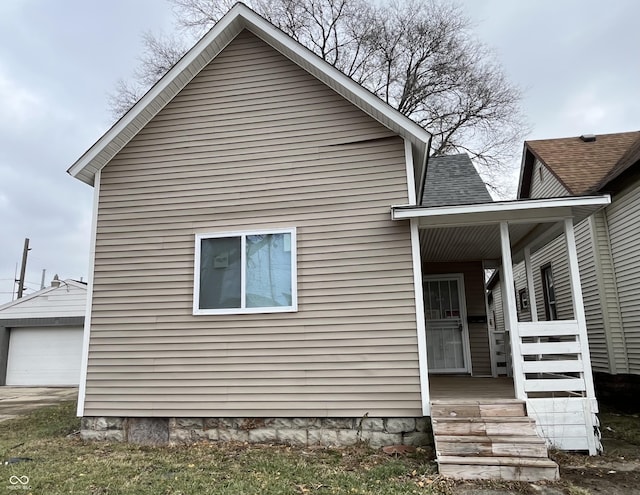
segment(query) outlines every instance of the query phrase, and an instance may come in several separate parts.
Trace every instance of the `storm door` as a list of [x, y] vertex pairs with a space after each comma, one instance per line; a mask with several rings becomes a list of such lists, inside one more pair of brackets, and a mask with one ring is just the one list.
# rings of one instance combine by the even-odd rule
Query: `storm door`
[[470, 359], [463, 276], [462, 274], [428, 276], [424, 277], [424, 291], [427, 343], [427, 359], [430, 372], [443, 373], [465, 373], [470, 371]]

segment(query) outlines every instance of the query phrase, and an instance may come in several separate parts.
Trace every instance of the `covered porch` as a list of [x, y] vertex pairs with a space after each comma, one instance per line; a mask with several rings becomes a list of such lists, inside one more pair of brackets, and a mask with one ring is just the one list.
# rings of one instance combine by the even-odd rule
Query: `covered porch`
[[[595, 455], [600, 449], [596, 414], [598, 410], [594, 392], [573, 226], [610, 202], [609, 196], [591, 196], [430, 207], [412, 206], [394, 206], [391, 213], [394, 220], [411, 220], [412, 238], [419, 239], [418, 265], [421, 285], [415, 289], [425, 291], [417, 298], [419, 326], [422, 316], [424, 337], [419, 340], [423, 393], [430, 403], [422, 408], [430, 415], [431, 401], [444, 399], [487, 400], [519, 400], [526, 404], [526, 414], [535, 420], [538, 431], [552, 447], [568, 450], [585, 450]], [[573, 320], [522, 322], [518, 320], [512, 264], [525, 261], [532, 315], [536, 304], [530, 265], [530, 255], [563, 233], [566, 240], [574, 313]], [[488, 269], [500, 269], [506, 332], [496, 336], [486, 304], [485, 275]], [[509, 376], [500, 376], [500, 352], [508, 357]], [[414, 271], [416, 263], [414, 245]]]

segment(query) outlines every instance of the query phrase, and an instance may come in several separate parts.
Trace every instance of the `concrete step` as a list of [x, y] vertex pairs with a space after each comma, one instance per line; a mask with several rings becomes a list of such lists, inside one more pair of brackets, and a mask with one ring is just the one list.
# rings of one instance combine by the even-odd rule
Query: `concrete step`
[[439, 465], [439, 471], [441, 475], [459, 479], [498, 479], [518, 481], [528, 481], [557, 480], [559, 476], [558, 464], [548, 459], [525, 457], [513, 457], [509, 456], [487, 457], [443, 456], [439, 455], [437, 461]]
[[432, 417], [440, 418], [449, 417], [519, 417], [526, 416], [526, 409], [524, 401], [519, 400], [502, 400], [498, 401], [492, 400], [478, 401], [480, 400], [438, 401], [433, 401], [431, 411]]
[[482, 436], [460, 435], [435, 435], [436, 455], [453, 456], [517, 456], [543, 458], [547, 458], [547, 448], [544, 440], [537, 436]]

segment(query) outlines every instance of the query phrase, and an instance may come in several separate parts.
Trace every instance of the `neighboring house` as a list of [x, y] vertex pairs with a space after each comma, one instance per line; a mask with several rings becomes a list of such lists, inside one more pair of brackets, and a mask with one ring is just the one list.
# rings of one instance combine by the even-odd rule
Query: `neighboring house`
[[[640, 131], [525, 142], [523, 162], [518, 197], [525, 199], [608, 193], [612, 198], [611, 204], [580, 223], [576, 227], [576, 241], [592, 364], [599, 396], [628, 406], [640, 389], [640, 208]], [[523, 320], [531, 321], [531, 308], [535, 308], [539, 320], [561, 320], [574, 318], [570, 295], [570, 283], [563, 238], [557, 238], [531, 257], [533, 287], [528, 289], [524, 264], [514, 266], [518, 310]], [[530, 291], [534, 295], [535, 307], [531, 302]]]
[[56, 278], [49, 287], [9, 303], [0, 306], [0, 385], [57, 386], [78, 386], [80, 379], [84, 317], [86, 307], [86, 284], [72, 280], [61, 281]]
[[[432, 416], [442, 473], [527, 479], [557, 476], [557, 466], [547, 460], [518, 459], [485, 466], [481, 459], [446, 457], [445, 442], [438, 439], [460, 399], [475, 399], [477, 416], [492, 412], [524, 415], [524, 407], [548, 442], [562, 448], [598, 451], [593, 425], [597, 411], [586, 350], [586, 328], [580, 318], [562, 325], [521, 326], [514, 311], [507, 311], [513, 342], [559, 333], [575, 340], [568, 349], [577, 359], [568, 364], [555, 358], [557, 343], [523, 344], [513, 356], [514, 380], [492, 378], [483, 278], [485, 268], [502, 265], [509, 280], [512, 263], [557, 235], [555, 219], [566, 218], [561, 228], [572, 235], [574, 223], [609, 203], [607, 196], [492, 203], [467, 157], [455, 156], [428, 160], [430, 134], [244, 6], [238, 3], [119, 121], [68, 170], [70, 174], [95, 188], [92, 260], [78, 415], [84, 416], [82, 436], [145, 442], [209, 439], [330, 445], [367, 440], [373, 445], [428, 442], [424, 418]], [[522, 437], [531, 422], [492, 417], [482, 421], [510, 428]], [[554, 381], [543, 370], [568, 365], [577, 376], [571, 381]], [[510, 450], [515, 455], [533, 451], [519, 445]], [[541, 370], [532, 380], [530, 368]]]

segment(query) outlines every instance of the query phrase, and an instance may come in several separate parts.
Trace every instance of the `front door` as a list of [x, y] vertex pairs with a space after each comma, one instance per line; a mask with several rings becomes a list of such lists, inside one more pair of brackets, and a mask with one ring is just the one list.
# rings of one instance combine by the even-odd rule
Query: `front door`
[[466, 307], [464, 295], [464, 281], [462, 273], [449, 275], [425, 276], [424, 281], [424, 290], [427, 342], [427, 359], [430, 372], [443, 373], [465, 373], [470, 371], [469, 343], [466, 316]]

